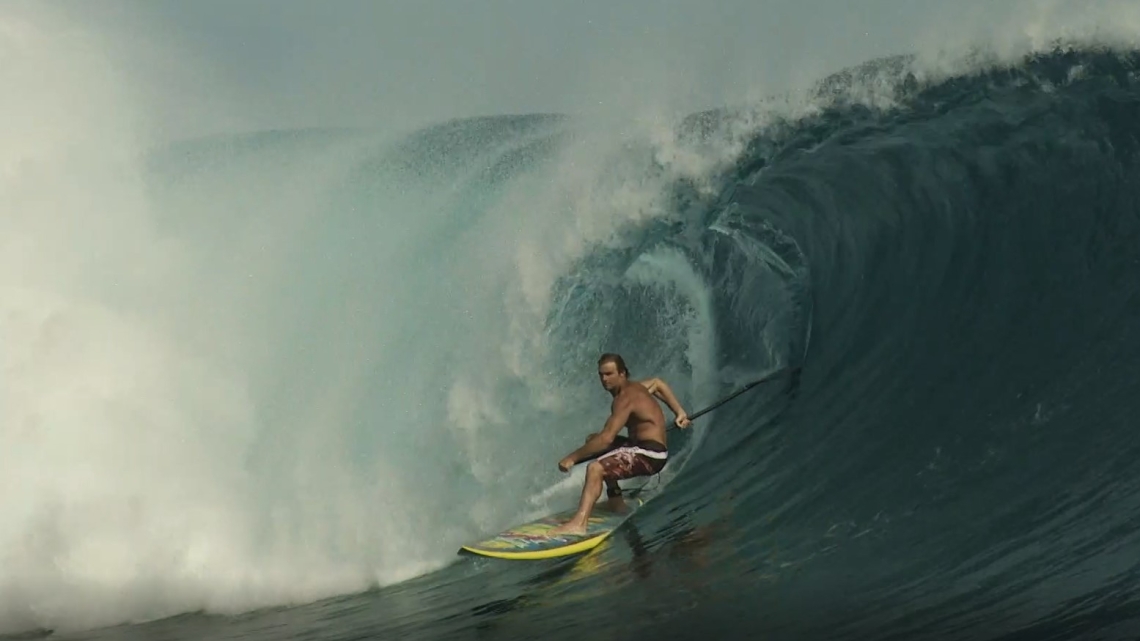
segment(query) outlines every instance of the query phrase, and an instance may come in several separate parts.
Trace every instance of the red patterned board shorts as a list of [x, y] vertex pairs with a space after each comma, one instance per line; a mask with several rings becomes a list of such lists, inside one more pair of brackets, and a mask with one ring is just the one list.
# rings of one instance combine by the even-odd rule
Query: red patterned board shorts
[[632, 442], [624, 437], [619, 437], [614, 441], [612, 449], [597, 458], [604, 471], [604, 481], [614, 481], [657, 474], [665, 467], [667, 460], [667, 450], [665, 446], [654, 441]]

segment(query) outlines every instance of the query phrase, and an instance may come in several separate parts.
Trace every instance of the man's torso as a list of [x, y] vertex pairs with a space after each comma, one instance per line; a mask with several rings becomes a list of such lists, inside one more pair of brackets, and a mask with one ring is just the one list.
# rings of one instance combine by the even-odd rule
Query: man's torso
[[664, 422], [664, 414], [657, 402], [641, 384], [630, 382], [619, 394], [614, 400], [614, 405], [625, 397], [631, 405], [631, 412], [626, 424], [630, 439], [635, 443], [653, 441], [666, 445], [666, 432]]

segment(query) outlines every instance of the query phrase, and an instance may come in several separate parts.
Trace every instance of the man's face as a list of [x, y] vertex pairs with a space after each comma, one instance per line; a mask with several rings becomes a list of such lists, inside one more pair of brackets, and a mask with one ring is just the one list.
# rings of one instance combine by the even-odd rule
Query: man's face
[[611, 362], [607, 362], [599, 366], [598, 373], [600, 381], [604, 389], [611, 391], [618, 388], [623, 377], [618, 371], [617, 365]]

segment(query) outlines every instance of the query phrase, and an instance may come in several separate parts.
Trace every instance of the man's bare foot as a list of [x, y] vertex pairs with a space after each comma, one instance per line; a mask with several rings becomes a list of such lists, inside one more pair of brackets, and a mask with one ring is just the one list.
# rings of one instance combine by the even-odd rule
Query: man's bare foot
[[548, 536], [552, 537], [568, 535], [571, 536], [581, 536], [586, 534], [586, 528], [584, 525], [580, 525], [571, 520], [548, 531]]

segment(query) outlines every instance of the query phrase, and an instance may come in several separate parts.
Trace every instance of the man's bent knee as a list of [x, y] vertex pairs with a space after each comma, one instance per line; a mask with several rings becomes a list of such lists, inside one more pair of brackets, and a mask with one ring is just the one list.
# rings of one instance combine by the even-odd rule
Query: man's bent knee
[[604, 473], [604, 468], [602, 464], [598, 461], [594, 461], [589, 463], [586, 471], [588, 476], [601, 477]]

